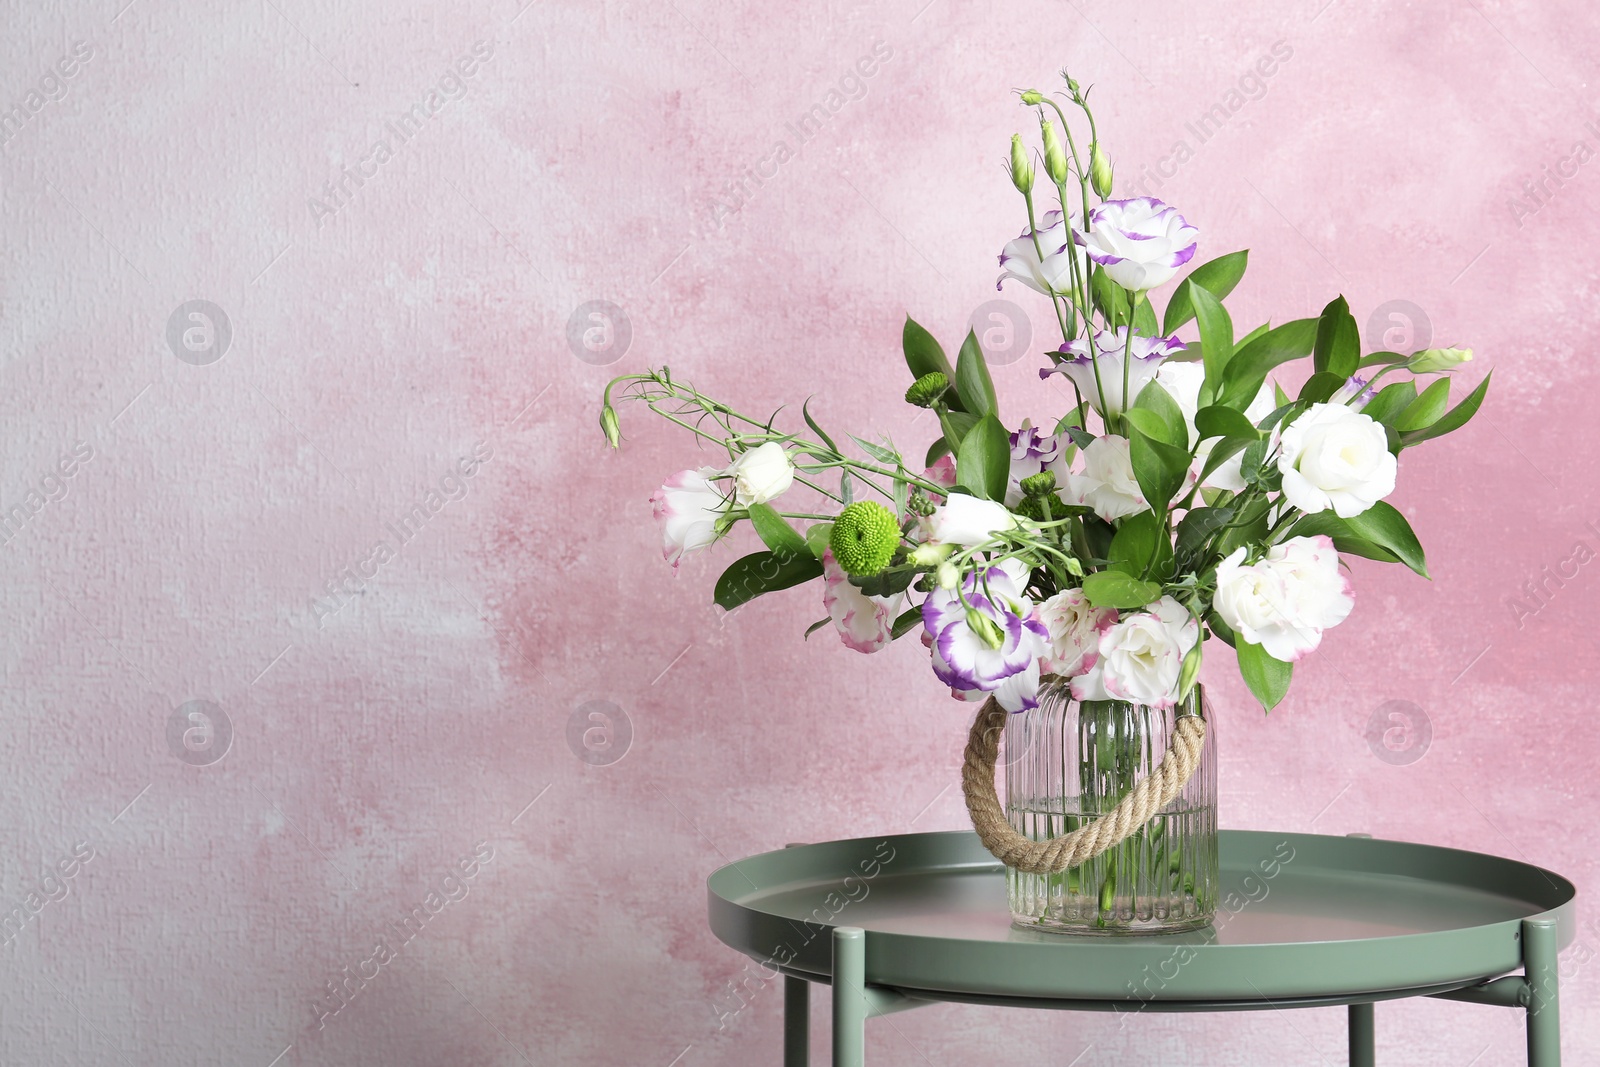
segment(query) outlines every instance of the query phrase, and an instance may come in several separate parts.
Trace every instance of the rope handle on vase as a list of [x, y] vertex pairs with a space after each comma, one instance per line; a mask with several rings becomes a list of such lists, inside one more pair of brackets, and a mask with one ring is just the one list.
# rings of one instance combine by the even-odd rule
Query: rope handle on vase
[[1199, 767], [1207, 727], [1199, 715], [1179, 715], [1167, 751], [1156, 769], [1141, 781], [1107, 814], [1061, 837], [1043, 841], [1032, 840], [1013, 829], [997, 796], [995, 778], [1000, 732], [1009, 714], [991, 697], [982, 704], [971, 728], [962, 766], [963, 789], [970, 818], [983, 846], [1006, 866], [1031, 874], [1054, 874], [1083, 863], [1129, 838], [1179, 794]]

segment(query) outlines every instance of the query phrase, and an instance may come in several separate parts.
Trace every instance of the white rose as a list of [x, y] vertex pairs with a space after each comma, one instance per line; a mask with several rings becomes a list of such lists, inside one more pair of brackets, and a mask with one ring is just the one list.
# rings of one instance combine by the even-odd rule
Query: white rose
[[1316, 404], [1282, 431], [1278, 466], [1283, 475], [1282, 492], [1289, 503], [1309, 514], [1332, 508], [1340, 518], [1349, 518], [1360, 514], [1394, 490], [1398, 461], [1389, 451], [1384, 427], [1370, 417], [1342, 405]]
[[928, 542], [959, 545], [965, 547], [980, 545], [990, 540], [996, 532], [1012, 528], [1018, 520], [1003, 504], [962, 493], [954, 493], [924, 521]]
[[1098, 645], [1099, 661], [1087, 673], [1072, 680], [1071, 693], [1076, 700], [1115, 699], [1157, 708], [1171, 707], [1177, 700], [1183, 660], [1199, 639], [1199, 625], [1184, 607], [1171, 597], [1164, 597], [1141, 611], [1126, 616], [1103, 632]]
[[1250, 566], [1243, 563], [1245, 548], [1238, 548], [1217, 566], [1217, 590], [1212, 604], [1219, 615], [1243, 640], [1260, 645], [1272, 658], [1292, 663], [1319, 646], [1323, 631], [1345, 620], [1355, 604], [1347, 578], [1340, 572], [1337, 552], [1328, 536], [1293, 538], [1270, 549], [1264, 559]]
[[733, 478], [737, 502], [741, 506], [768, 502], [788, 490], [793, 483], [794, 467], [787, 453], [778, 442], [768, 442], [743, 453], [723, 472]]
[[1112, 608], [1095, 608], [1088, 601], [1082, 589], [1074, 588], [1057, 593], [1038, 607], [1038, 618], [1045, 626], [1048, 636], [1048, 647], [1042, 659], [1043, 670], [1063, 678], [1071, 678], [1093, 667], [1098, 658], [1098, 646], [1101, 633], [1115, 621], [1118, 613]]
[[1132, 470], [1129, 440], [1113, 435], [1105, 435], [1097, 438], [1082, 450], [1084, 470], [1081, 474], [1073, 472], [1059, 460], [1054, 465], [1058, 481], [1070, 502], [1091, 507], [1099, 517], [1109, 522], [1146, 510], [1148, 506]]

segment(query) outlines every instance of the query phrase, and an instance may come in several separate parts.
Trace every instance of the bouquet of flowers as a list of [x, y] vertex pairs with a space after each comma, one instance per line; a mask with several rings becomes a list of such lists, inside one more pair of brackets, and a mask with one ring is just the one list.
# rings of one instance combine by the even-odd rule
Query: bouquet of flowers
[[[727, 610], [765, 593], [820, 579], [825, 616], [806, 633], [831, 625], [849, 648], [871, 654], [910, 632], [921, 634], [936, 678], [962, 700], [994, 699], [1012, 713], [1036, 706], [1042, 675], [1068, 680], [1073, 698], [1172, 707], [1195, 685], [1207, 636], [1233, 646], [1244, 682], [1269, 711], [1285, 697], [1293, 668], [1354, 606], [1340, 554], [1404, 564], [1426, 577], [1424, 553], [1404, 515], [1388, 503], [1403, 450], [1462, 427], [1481, 406], [1489, 378], [1451, 407], [1449, 371], [1472, 356], [1460, 348], [1362, 354], [1357, 324], [1341, 296], [1316, 316], [1237, 332], [1224, 302], [1245, 273], [1247, 252], [1231, 252], [1179, 273], [1196, 255], [1200, 234], [1175, 208], [1151, 197], [1112, 199], [1113, 172], [1096, 134], [1087, 92], [1069, 77], [1061, 101], [1032, 90], [1019, 94], [1039, 118], [1041, 149], [1032, 154], [1013, 136], [1008, 169], [1028, 223], [1001, 251], [999, 285], [1021, 284], [1049, 300], [1062, 340], [1038, 375], [1069, 382], [1076, 403], [1051, 427], [1006, 426], [977, 337], [969, 330], [953, 365], [933, 335], [908, 317], [903, 333], [908, 403], [934, 412], [941, 434], [917, 463], [890, 442], [831, 436], [802, 404], [803, 430], [738, 412], [662, 369], [617, 377], [606, 389], [600, 425], [613, 447], [621, 442], [614, 399], [634, 399], [727, 454], [728, 462], [675, 473], [652, 497], [669, 563], [714, 544], [747, 520], [765, 548], [732, 562], [715, 586], [715, 601]], [[1062, 102], [1088, 130], [1081, 152]], [[1158, 316], [1152, 295], [1176, 280]], [[788, 504], [798, 486], [820, 503]], [[1274, 377], [1301, 379], [1293, 396]]]

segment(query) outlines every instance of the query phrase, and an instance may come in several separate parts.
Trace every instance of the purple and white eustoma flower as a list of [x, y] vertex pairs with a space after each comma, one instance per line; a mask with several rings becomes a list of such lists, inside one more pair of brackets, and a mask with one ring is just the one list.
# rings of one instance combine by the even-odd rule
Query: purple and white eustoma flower
[[1087, 231], [1075, 231], [1076, 239], [1093, 262], [1101, 267], [1112, 281], [1126, 290], [1137, 292], [1153, 289], [1171, 279], [1196, 253], [1198, 233], [1175, 209], [1151, 196], [1130, 199], [1105, 201], [1091, 212]]
[[1036, 703], [1038, 658], [1046, 649], [1047, 633], [1022, 589], [1029, 573], [1025, 565], [1011, 559], [968, 574], [959, 591], [935, 588], [921, 606], [924, 627], [931, 640], [933, 670], [939, 680], [955, 691], [995, 693], [1011, 677], [1031, 671], [1034, 692], [1026, 692], [1026, 679], [1011, 688], [1008, 697], [1016, 711]]
[[844, 644], [853, 650], [864, 653], [875, 653], [891, 642], [893, 622], [899, 613], [904, 593], [888, 597], [869, 596], [848, 581], [848, 575], [840, 568], [829, 549], [823, 556], [824, 606]]
[[710, 477], [719, 477], [722, 473], [713, 468], [680, 471], [671, 476], [650, 498], [655, 516], [662, 524], [664, 558], [676, 569], [683, 555], [707, 547], [717, 539], [717, 524], [726, 514], [732, 503], [730, 495], [711, 481]]
[[1089, 670], [1070, 681], [1070, 692], [1075, 700], [1121, 700], [1156, 708], [1168, 708], [1177, 702], [1183, 660], [1199, 639], [1199, 626], [1187, 609], [1171, 597], [1163, 597], [1141, 611], [1127, 614], [1100, 634], [1098, 646], [1099, 658]]
[[1377, 389], [1368, 385], [1368, 379], [1358, 376], [1351, 376], [1329, 399], [1329, 404], [1351, 405], [1352, 401], [1358, 410], [1377, 396]]
[[[1088, 339], [1081, 338], [1062, 344], [1058, 351], [1069, 358], [1063, 359], [1053, 367], [1040, 369], [1041, 380], [1058, 373], [1072, 380], [1084, 398], [1104, 417], [1113, 417], [1121, 413], [1157, 374], [1165, 359], [1187, 349], [1187, 345], [1175, 337], [1148, 337], [1135, 334], [1130, 347], [1127, 326], [1113, 331], [1097, 331], [1093, 338], [1093, 349]], [[1127, 393], [1130, 400], [1124, 398], [1124, 356], [1129, 356], [1127, 372]]]
[[1056, 436], [1044, 434], [1032, 426], [1030, 421], [1025, 421], [1018, 431], [1010, 435], [1011, 455], [1008, 484], [1005, 502], [1008, 507], [1015, 507], [1022, 499], [1020, 484], [1022, 479], [1041, 473], [1057, 458], [1061, 447]]
[[1073, 288], [1071, 257], [1075, 253], [1079, 259], [1079, 277], [1087, 277], [1087, 268], [1083, 251], [1072, 245], [1067, 236], [1067, 226], [1060, 211], [1049, 211], [1042, 217], [1037, 235], [1039, 244], [1036, 250], [1032, 231], [1025, 229], [1020, 236], [1007, 244], [998, 258], [1002, 272], [997, 281], [997, 290], [1003, 288], [1003, 282], [1010, 277], [1043, 294], [1070, 294]]
[[1323, 631], [1343, 621], [1355, 605], [1350, 581], [1340, 570], [1338, 554], [1330, 537], [1320, 535], [1313, 537], [1294, 537], [1270, 548], [1264, 558], [1253, 564], [1244, 564], [1246, 549], [1241, 546], [1220, 562], [1216, 570], [1217, 589], [1213, 603], [1218, 615], [1245, 641], [1260, 645], [1267, 654], [1283, 662], [1294, 662], [1319, 646]]

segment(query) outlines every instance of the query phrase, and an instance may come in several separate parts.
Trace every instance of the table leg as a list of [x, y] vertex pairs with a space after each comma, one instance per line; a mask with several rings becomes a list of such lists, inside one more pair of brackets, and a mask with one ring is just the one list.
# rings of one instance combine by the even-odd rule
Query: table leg
[[1560, 1067], [1560, 1034], [1558, 992], [1558, 934], [1555, 921], [1547, 919], [1528, 919], [1521, 923], [1523, 960], [1529, 996], [1527, 1008], [1527, 1042], [1529, 1067]]
[[833, 960], [832, 965], [832, 1067], [864, 1067], [864, 1025], [866, 1012], [865, 989], [865, 930], [854, 927], [839, 927], [834, 929], [832, 937]]
[[1348, 1060], [1350, 1067], [1375, 1067], [1375, 1036], [1374, 1005], [1370, 1003], [1353, 1003], [1348, 1006]]
[[810, 984], [806, 980], [786, 975], [784, 993], [784, 1067], [809, 1067], [809, 996]]

